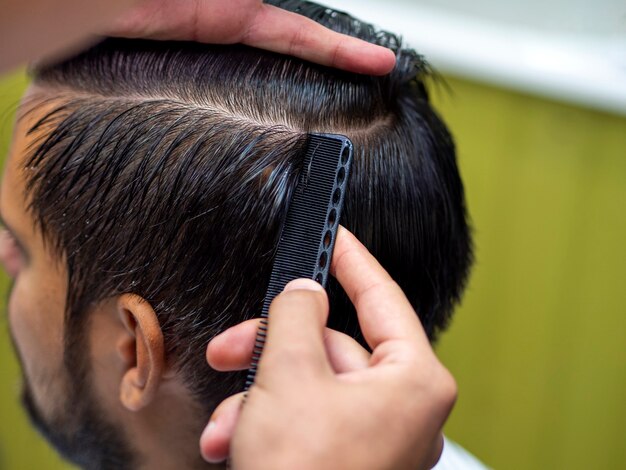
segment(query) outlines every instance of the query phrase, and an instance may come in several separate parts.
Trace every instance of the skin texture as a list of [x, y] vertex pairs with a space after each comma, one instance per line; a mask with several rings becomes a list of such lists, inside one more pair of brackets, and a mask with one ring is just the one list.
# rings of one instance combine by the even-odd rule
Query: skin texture
[[26, 2], [0, 0], [0, 73], [20, 63], [44, 57], [48, 60], [56, 59], [79, 49], [94, 39], [94, 34], [100, 34], [168, 40], [186, 40], [224, 44], [240, 43], [298, 57], [325, 65], [360, 73], [382, 75], [390, 72], [395, 64], [394, 54], [388, 49], [333, 32], [307, 18], [264, 4], [259, 0], [146, 0], [142, 2], [135, 0], [94, 0], [87, 2], [76, 0], [33, 0]]
[[[438, 461], [442, 448], [442, 427], [456, 399], [456, 385], [453, 378], [434, 355], [424, 331], [403, 292], [360, 242], [343, 227], [338, 234], [331, 271], [346, 291], [357, 310], [361, 327], [372, 351], [371, 355], [350, 338], [333, 337], [324, 327], [328, 313], [328, 301], [325, 291], [315, 282], [305, 279], [293, 280], [274, 301], [270, 309], [267, 341], [256, 378], [243, 407], [241, 394], [230, 397], [217, 408], [201, 440], [201, 451], [208, 461], [218, 461], [230, 454], [234, 468], [257, 469], [297, 468], [304, 469], [403, 469], [430, 468]], [[213, 339], [207, 350], [207, 359], [212, 366], [224, 370], [235, 370], [248, 368], [254, 342], [253, 320], [236, 326]], [[265, 451], [270, 447], [275, 450], [269, 455]]]
[[[201, 463], [196, 441], [205, 423], [177, 372], [170, 367], [164, 354], [163, 337], [154, 311], [150, 304], [133, 293], [126, 293], [94, 305], [86, 331], [88, 338], [88, 365], [93, 383], [94, 397], [77, 397], [78, 400], [90, 398], [110, 421], [118, 426], [143, 458], [141, 468], [179, 468], [186, 455], [188, 469]], [[35, 225], [24, 199], [24, 176], [23, 163], [31, 137], [26, 137], [26, 130], [45, 114], [47, 108], [42, 106], [18, 122], [12, 146], [3, 176], [0, 197], [0, 210], [5, 226], [0, 242], [0, 261], [13, 280], [8, 311], [10, 333], [23, 370], [25, 387], [44, 421], [71, 427], [74, 417], [66, 398], [73, 375], [66, 370], [63, 361], [64, 310], [67, 291], [67, 272], [64, 261], [51, 254]]]

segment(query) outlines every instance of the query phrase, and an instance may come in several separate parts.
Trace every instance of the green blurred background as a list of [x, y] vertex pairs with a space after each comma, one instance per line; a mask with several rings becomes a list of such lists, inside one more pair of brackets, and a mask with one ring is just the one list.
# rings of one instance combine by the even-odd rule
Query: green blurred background
[[[446, 432], [489, 465], [501, 469], [555, 468], [559, 469], [626, 468], [626, 448], [621, 431], [626, 420], [626, 247], [626, 118], [578, 108], [446, 76], [453, 93], [435, 89], [433, 99], [456, 136], [460, 164], [475, 232], [477, 262], [463, 303], [449, 332], [443, 336], [437, 351], [459, 381], [460, 397]], [[30, 428], [18, 403], [19, 375], [3, 319], [0, 336], [0, 469], [68, 469]], [[9, 142], [14, 109], [27, 82], [21, 72], [0, 80], [0, 147], [3, 159]], [[2, 277], [2, 290], [6, 293], [8, 281]]]

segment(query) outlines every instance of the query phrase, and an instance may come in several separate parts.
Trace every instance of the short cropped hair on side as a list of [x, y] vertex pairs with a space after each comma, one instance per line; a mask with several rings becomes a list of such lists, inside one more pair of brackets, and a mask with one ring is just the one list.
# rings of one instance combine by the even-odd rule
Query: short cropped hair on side
[[[335, 30], [392, 48], [397, 54], [397, 66], [389, 76], [375, 77], [351, 74], [245, 46], [220, 46], [110, 38], [66, 62], [35, 71], [36, 84], [55, 91], [56, 106], [32, 128], [33, 135], [42, 135], [27, 163], [29, 207], [49, 246], [66, 259], [69, 276], [66, 327], [66, 363], [76, 365], [82, 329], [92, 303], [129, 291], [140, 295], [153, 305], [163, 330], [167, 356], [177, 364], [194, 394], [209, 411], [226, 396], [241, 389], [243, 374], [219, 375], [206, 366], [204, 352], [209, 338], [228, 327], [259, 315], [281, 226], [300, 171], [308, 132], [342, 133], [353, 139], [355, 154], [342, 223], [363, 242], [404, 290], [432, 340], [446, 326], [465, 285], [472, 259], [472, 246], [462, 187], [451, 134], [429, 103], [425, 82], [432, 74], [426, 62], [414, 51], [403, 47], [399, 38], [346, 15], [309, 2], [272, 2], [307, 16]], [[330, 282], [330, 326], [360, 339], [355, 312], [337, 282]]]

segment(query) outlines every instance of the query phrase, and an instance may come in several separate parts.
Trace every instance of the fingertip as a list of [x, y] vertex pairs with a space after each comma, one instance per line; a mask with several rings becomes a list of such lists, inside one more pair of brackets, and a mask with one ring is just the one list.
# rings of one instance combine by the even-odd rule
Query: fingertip
[[229, 352], [228, 344], [232, 343], [232, 334], [231, 330], [236, 327], [232, 327], [223, 331], [211, 339], [208, 344], [206, 350], [206, 360], [211, 367], [217, 370], [221, 370], [220, 367], [222, 364], [224, 354]]
[[281, 293], [275, 298], [270, 307], [270, 316], [276, 316], [277, 312], [282, 311], [282, 308], [276, 308], [276, 305], [303, 303], [300, 305], [315, 305], [327, 314], [328, 306], [328, 296], [323, 286], [316, 281], [306, 278], [300, 278], [291, 281], [287, 284]]
[[396, 66], [396, 55], [390, 50], [384, 54], [388, 57], [382, 60], [381, 62], [380, 75], [385, 75], [392, 72]]
[[376, 45], [376, 51], [372, 50], [373, 54], [371, 60], [366, 64], [369, 69], [363, 73], [366, 73], [379, 76], [386, 75], [392, 72], [396, 65], [396, 55], [392, 50], [385, 47]]
[[220, 348], [219, 339], [215, 340], [219, 335], [215, 337], [208, 343], [205, 354], [206, 360], [210, 367], [215, 368], [216, 364], [215, 361], [219, 356]]
[[337, 244], [345, 243], [345, 241], [353, 242], [358, 240], [354, 234], [349, 230], [342, 225], [338, 225], [337, 240]]
[[268, 314], [268, 328], [264, 351], [261, 359], [260, 368], [265, 364], [274, 364], [272, 373], [276, 375], [283, 375], [306, 374], [332, 371], [325, 353], [323, 333], [328, 316], [329, 304], [325, 290], [319, 286], [311, 290], [302, 287], [302, 283], [299, 279], [290, 290], [281, 292], [271, 303]]
[[359, 41], [359, 45], [346, 51], [346, 54], [338, 55], [336, 59], [338, 61], [334, 65], [338, 68], [348, 70], [356, 73], [379, 76], [388, 74], [395, 68], [396, 62], [396, 55], [391, 49], [363, 41]]
[[225, 432], [222, 425], [216, 421], [212, 419], [203, 432], [200, 439], [200, 452], [202, 457], [206, 462], [215, 464], [223, 462], [228, 458], [230, 447], [230, 440], [231, 436]]
[[200, 452], [204, 460], [210, 463], [217, 463], [222, 462], [227, 459], [230, 451], [230, 444], [238, 419], [244, 394], [240, 393], [229, 397], [221, 403], [215, 410], [208, 424], [202, 433], [199, 443]]
[[323, 291], [324, 289], [321, 284], [311, 279], [305, 278], [298, 278], [300, 279], [295, 279], [286, 284], [282, 292], [286, 292], [294, 290], [304, 290], [319, 291]]
[[362, 249], [369, 252], [365, 246], [357, 239], [355, 235], [343, 226], [339, 225], [333, 254], [330, 267], [330, 273], [335, 277], [337, 277], [336, 270], [337, 272], [337, 266], [341, 263], [341, 259], [345, 253], [355, 249]]
[[251, 319], [229, 328], [212, 338], [208, 344], [206, 350], [206, 359], [208, 363], [213, 369], [221, 371], [230, 371], [248, 367], [258, 327], [259, 319]]
[[224, 455], [223, 449], [220, 448], [220, 444], [216, 438], [217, 434], [217, 421], [211, 420], [204, 430], [201, 436], [199, 445], [202, 458], [209, 463], [218, 463], [226, 459], [227, 455]]
[[[307, 303], [312, 301], [327, 313], [328, 305], [328, 296], [323, 286], [317, 281], [307, 278], [299, 278], [289, 282], [284, 288], [282, 292], [274, 300], [280, 303], [286, 301], [286, 299], [302, 298], [311, 299], [306, 301]], [[313, 296], [309, 295], [314, 292]], [[275, 309], [273, 313], [277, 313]]]

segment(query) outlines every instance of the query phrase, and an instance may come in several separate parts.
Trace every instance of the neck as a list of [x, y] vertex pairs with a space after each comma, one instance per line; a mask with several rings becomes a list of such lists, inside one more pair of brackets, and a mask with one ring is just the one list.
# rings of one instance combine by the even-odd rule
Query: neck
[[203, 429], [209, 419], [195, 404], [187, 389], [181, 385], [169, 384], [164, 386], [158, 398], [149, 406], [138, 412], [127, 412], [128, 420], [125, 426], [129, 437], [134, 443], [141, 456], [140, 461], [140, 469], [178, 470], [182, 468], [191, 469], [205, 469], [209, 468], [220, 469], [227, 468], [223, 465], [212, 466], [206, 463], [201, 457], [199, 450], [199, 439]]

